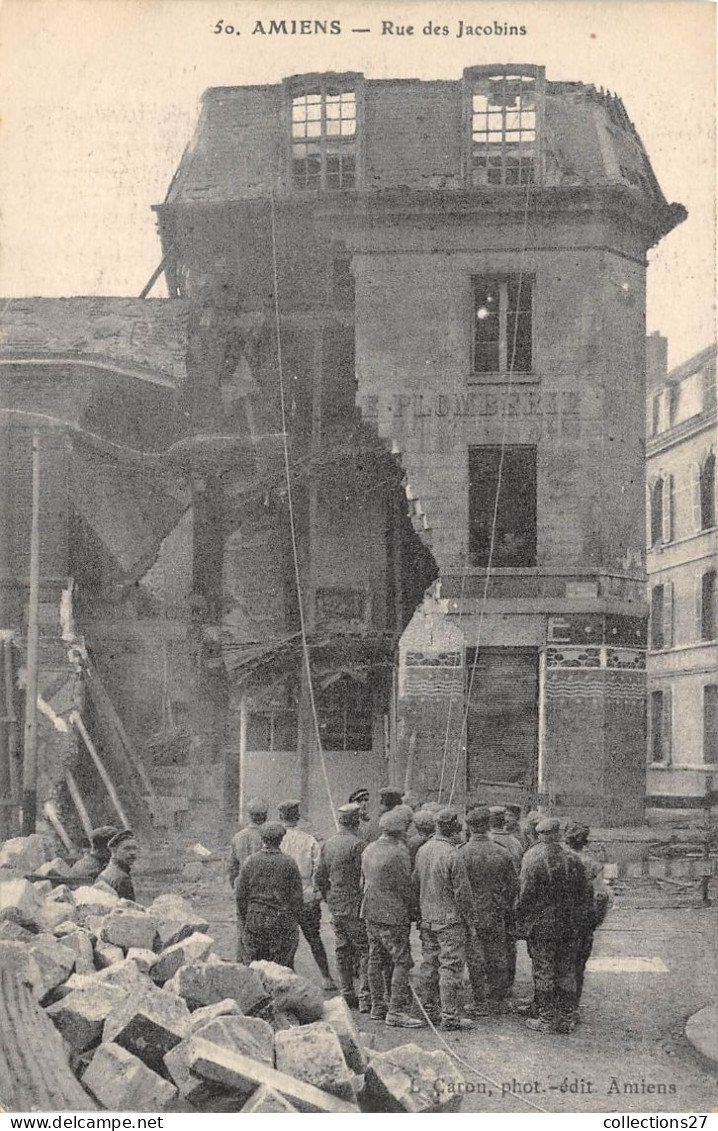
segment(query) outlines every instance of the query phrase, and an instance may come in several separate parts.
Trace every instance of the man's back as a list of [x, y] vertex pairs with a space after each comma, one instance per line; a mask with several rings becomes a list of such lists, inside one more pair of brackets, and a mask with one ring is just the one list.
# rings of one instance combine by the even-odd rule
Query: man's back
[[491, 840], [509, 853], [517, 875], [519, 874], [524, 850], [521, 842], [518, 837], [504, 829], [491, 831], [490, 836]]
[[476, 906], [477, 920], [490, 919], [496, 916], [502, 917], [512, 909], [518, 887], [515, 870], [511, 857], [507, 851], [487, 836], [474, 834], [467, 843], [460, 848], [460, 853], [465, 863]]
[[345, 829], [341, 830], [326, 841], [321, 847], [320, 858], [316, 874], [317, 885], [333, 916], [358, 916], [361, 900], [361, 873], [362, 853], [364, 845], [357, 834]]
[[550, 928], [572, 929], [582, 921], [590, 887], [582, 862], [576, 854], [567, 852], [557, 843], [540, 841], [524, 854], [520, 876], [519, 915], [525, 929], [529, 931], [539, 924]]
[[228, 864], [228, 876], [231, 884], [234, 884], [244, 862], [252, 855], [260, 851], [262, 847], [261, 826], [256, 824], [251, 824], [235, 834], [232, 838], [230, 845]]
[[281, 851], [294, 860], [298, 867], [302, 881], [304, 900], [309, 902], [314, 896], [314, 877], [320, 856], [320, 845], [314, 836], [307, 830], [296, 826], [288, 827], [285, 835], [281, 843]]
[[296, 919], [301, 909], [303, 898], [301, 876], [294, 860], [278, 851], [263, 850], [249, 857], [242, 866], [236, 886], [237, 905], [240, 915], [244, 917], [249, 907], [253, 905], [284, 912]]
[[446, 837], [437, 834], [420, 847], [416, 856], [414, 882], [418, 885], [421, 921], [429, 925], [440, 927], [473, 920], [474, 916], [473, 898], [464, 863], [455, 845]]
[[362, 871], [364, 894], [361, 910], [361, 917], [367, 920], [388, 925], [405, 925], [409, 923], [412, 894], [410, 856], [406, 843], [396, 838], [382, 835], [379, 839], [368, 845], [362, 854]]

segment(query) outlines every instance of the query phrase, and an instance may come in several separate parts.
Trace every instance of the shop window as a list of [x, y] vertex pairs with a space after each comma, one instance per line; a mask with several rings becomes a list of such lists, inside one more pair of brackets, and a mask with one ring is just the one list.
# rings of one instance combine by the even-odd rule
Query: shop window
[[502, 448], [496, 445], [469, 448], [469, 552], [472, 565], [485, 568], [530, 567], [536, 565], [537, 512], [536, 447], [527, 445], [509, 445]]
[[372, 732], [373, 706], [371, 687], [367, 684], [346, 676], [332, 681], [323, 687], [319, 685], [315, 689], [315, 700], [323, 749], [339, 751], [361, 751], [372, 750]]
[[269, 709], [249, 712], [247, 718], [246, 748], [248, 752], [296, 751], [298, 743], [297, 711], [292, 709]]
[[532, 371], [532, 329], [533, 281], [530, 276], [515, 274], [504, 276], [482, 276], [473, 278], [473, 372], [478, 373], [514, 372], [525, 373]]

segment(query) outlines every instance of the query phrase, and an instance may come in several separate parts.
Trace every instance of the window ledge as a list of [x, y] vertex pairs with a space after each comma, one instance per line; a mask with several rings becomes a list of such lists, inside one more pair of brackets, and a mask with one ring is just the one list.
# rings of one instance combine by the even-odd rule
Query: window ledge
[[538, 384], [540, 380], [539, 376], [535, 371], [518, 373], [514, 372], [513, 374], [506, 371], [501, 372], [481, 373], [473, 372], [469, 374], [467, 382], [468, 386], [476, 385], [499, 384]]
[[653, 762], [649, 763], [647, 768], [650, 770], [658, 770], [665, 771], [670, 770], [674, 768], [671, 763], [667, 762]]

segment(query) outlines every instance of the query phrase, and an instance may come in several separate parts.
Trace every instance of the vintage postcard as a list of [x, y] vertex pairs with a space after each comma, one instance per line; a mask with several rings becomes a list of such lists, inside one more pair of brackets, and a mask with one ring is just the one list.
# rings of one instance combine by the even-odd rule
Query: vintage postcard
[[615, 1127], [703, 1128], [717, 1104], [716, 897], [718, 861], [718, 525], [716, 495], [716, 6], [649, 0], [365, 0], [4, 0], [0, 12], [0, 1105], [5, 1113], [84, 1113], [89, 1128], [108, 1111], [141, 1128], [235, 1113], [598, 1114]]

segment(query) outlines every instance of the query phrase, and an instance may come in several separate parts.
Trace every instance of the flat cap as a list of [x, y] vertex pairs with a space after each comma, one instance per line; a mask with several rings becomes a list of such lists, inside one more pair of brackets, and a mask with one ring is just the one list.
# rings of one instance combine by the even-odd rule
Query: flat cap
[[489, 812], [492, 817], [501, 816], [505, 816], [506, 810], [505, 806], [494, 805], [489, 807]]
[[436, 825], [441, 830], [451, 829], [459, 824], [459, 817], [456, 810], [449, 808], [444, 808], [436, 815]]
[[409, 805], [402, 803], [389, 811], [398, 813], [404, 818], [405, 824], [406, 830], [413, 821], [414, 813]]
[[117, 826], [101, 826], [91, 831], [90, 841], [93, 846], [106, 845], [117, 835], [118, 831]]
[[247, 805], [247, 811], [251, 816], [258, 815], [267, 814], [269, 809], [269, 804], [267, 800], [261, 797], [256, 797], [251, 799], [250, 799]]
[[408, 826], [404, 813], [395, 808], [383, 814], [379, 819], [379, 827], [381, 831], [391, 834], [398, 834], [405, 833]]
[[135, 840], [135, 835], [133, 831], [129, 829], [124, 829], [115, 834], [107, 843], [109, 848], [111, 849], [116, 847], [130, 839]]
[[531, 810], [525, 817], [525, 821], [526, 823], [535, 825], [543, 819], [542, 815], [539, 811], [535, 810]]
[[299, 814], [301, 803], [298, 799], [291, 799], [280, 803], [278, 810], [281, 818], [287, 818], [291, 819]]
[[337, 811], [337, 818], [341, 824], [351, 824], [359, 822], [361, 814], [361, 808], [359, 804], [350, 802], [339, 807]]
[[486, 807], [475, 807], [468, 812], [466, 818], [467, 824], [471, 827], [488, 828], [490, 817], [489, 809]]
[[285, 826], [279, 822], [268, 822], [261, 827], [260, 834], [263, 842], [269, 844], [279, 844], [286, 834]]
[[557, 833], [560, 829], [560, 821], [556, 818], [544, 818], [540, 820], [536, 826], [536, 832], [540, 834], [545, 833]]
[[349, 795], [348, 802], [351, 803], [365, 802], [370, 800], [370, 796], [369, 790], [364, 787], [361, 787]]
[[520, 816], [521, 812], [521, 806], [517, 804], [511, 803], [505, 805], [505, 809], [507, 813], [511, 813]]
[[434, 814], [425, 809], [423, 809], [414, 814], [413, 821], [416, 829], [423, 832], [434, 830], [436, 823]]
[[402, 791], [394, 787], [384, 787], [379, 790], [378, 795], [381, 801], [386, 805], [397, 806], [401, 804], [402, 800]]
[[565, 839], [585, 840], [588, 839], [590, 832], [589, 827], [583, 824], [573, 822], [567, 825], [565, 832]]

